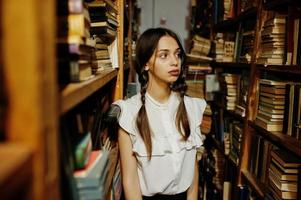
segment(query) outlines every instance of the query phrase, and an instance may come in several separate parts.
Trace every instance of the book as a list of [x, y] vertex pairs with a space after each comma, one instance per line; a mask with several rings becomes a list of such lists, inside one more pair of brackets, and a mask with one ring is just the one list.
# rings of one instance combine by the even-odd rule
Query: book
[[279, 110], [283, 110], [284, 109], [284, 105], [276, 105], [268, 103], [266, 103], [261, 101], [260, 100], [259, 105], [272, 109]]
[[274, 182], [269, 179], [269, 190], [273, 193], [275, 198], [277, 198], [281, 200], [282, 199], [296, 199], [297, 197], [297, 192], [286, 191], [282, 191], [278, 189], [276, 185], [275, 186]]
[[284, 95], [285, 93], [285, 88], [283, 87], [276, 87], [272, 86], [260, 85], [260, 92], [261, 92], [277, 95]]
[[260, 84], [275, 86], [279, 87], [280, 88], [284, 88], [286, 84], [286, 82], [272, 80], [266, 79], [260, 79]]
[[274, 132], [278, 132], [282, 131], [282, 126], [283, 128], [282, 121], [281, 123], [277, 122], [271, 122], [261, 118], [257, 116], [254, 122], [255, 124], [264, 129], [268, 131]]
[[282, 98], [267, 98], [263, 96], [260, 96], [259, 101], [262, 102], [274, 105], [283, 105], [285, 104], [285, 100]]
[[93, 150], [91, 154], [88, 162], [85, 168], [76, 170], [74, 171], [74, 175], [76, 182], [77, 188], [81, 189], [82, 188], [90, 188], [94, 187], [98, 188], [98, 187], [103, 185], [105, 181], [107, 172], [107, 168], [109, 152], [105, 150]]
[[76, 142], [74, 153], [75, 154], [74, 158], [75, 164], [74, 163], [75, 169], [77, 169], [84, 168], [88, 162], [90, 155], [92, 151], [92, 143], [91, 136], [90, 132], [89, 132], [85, 134], [81, 134], [80, 139], [79, 137], [78, 142]]
[[271, 162], [269, 167], [269, 171], [272, 171], [277, 178], [284, 181], [296, 181], [298, 180], [298, 176], [299, 175], [295, 174], [286, 173], [279, 168], [274, 162]]
[[275, 185], [279, 190], [284, 191], [288, 191], [297, 192], [297, 181], [285, 181], [278, 179], [280, 178], [276, 176], [272, 170], [269, 170], [269, 178]]
[[298, 137], [298, 132], [297, 125], [300, 117], [298, 116], [300, 100], [299, 98], [300, 94], [301, 84], [299, 83], [290, 83], [286, 85], [285, 105], [284, 116], [285, 116], [284, 125], [284, 130], [283, 128], [284, 133], [293, 137], [296, 138]]

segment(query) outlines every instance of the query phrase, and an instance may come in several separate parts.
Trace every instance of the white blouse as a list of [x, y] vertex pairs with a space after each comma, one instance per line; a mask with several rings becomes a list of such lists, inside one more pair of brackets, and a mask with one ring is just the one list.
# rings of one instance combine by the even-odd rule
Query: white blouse
[[187, 141], [184, 141], [181, 134], [177, 130], [175, 122], [177, 109], [180, 101], [180, 97], [176, 92], [172, 92], [168, 101], [163, 104], [158, 102], [146, 92], [146, 109], [152, 136], [152, 156], [150, 161], [148, 160], [146, 148], [136, 126], [136, 116], [141, 106], [140, 93], [127, 100], [120, 100], [114, 103], [121, 107], [121, 114], [119, 118], [119, 124], [130, 136], [132, 143], [134, 152], [140, 165], [138, 165], [138, 173], [141, 191], [143, 196], [152, 196], [158, 193], [170, 195], [180, 193], [186, 191], [192, 183], [193, 179], [196, 156], [196, 149], [202, 146], [205, 136], [201, 134], [200, 129], [203, 113], [207, 104], [204, 99], [194, 98], [185, 96], [184, 101], [188, 115], [191, 133]]

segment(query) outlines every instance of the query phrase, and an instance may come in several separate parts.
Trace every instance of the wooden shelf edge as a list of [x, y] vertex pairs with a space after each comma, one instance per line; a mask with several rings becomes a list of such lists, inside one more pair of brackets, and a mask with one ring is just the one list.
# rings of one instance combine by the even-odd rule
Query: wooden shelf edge
[[265, 65], [257, 64], [258, 69], [264, 71], [276, 72], [283, 73], [287, 73], [292, 74], [301, 75], [301, 66], [299, 65]]
[[18, 191], [22, 191], [26, 190], [26, 187], [31, 187], [30, 181], [33, 177], [33, 173], [32, 169], [33, 163], [33, 153], [31, 149], [27, 146], [21, 144], [10, 142], [2, 142], [0, 145], [0, 155], [1, 159], [6, 162], [1, 162], [0, 169], [0, 190], [1, 198], [5, 199], [9, 199], [14, 196], [17, 195]]
[[239, 121], [243, 123], [245, 117], [243, 117], [235, 112], [236, 111], [230, 110], [225, 110], [225, 114], [226, 113], [234, 118]]
[[273, 0], [273, 1], [266, 3], [263, 4], [265, 10], [284, 10], [288, 8], [288, 6], [301, 6], [301, 5], [300, 1], [294, 0]]
[[253, 19], [257, 17], [257, 9], [256, 7], [252, 7], [245, 11], [240, 13], [237, 17], [221, 21], [216, 24], [215, 27], [216, 30], [224, 30], [228, 28], [238, 26], [238, 24], [242, 22], [247, 19]]
[[247, 181], [252, 188], [255, 189], [258, 194], [263, 198], [264, 196], [264, 186], [263, 184], [259, 184], [256, 180], [253, 175], [249, 173], [246, 169], [242, 169], [244, 170], [241, 170], [241, 172], [243, 176]]
[[236, 69], [249, 69], [250, 71], [251, 67], [251, 64], [247, 63], [243, 63], [229, 62], [217, 62], [213, 61], [212, 63], [211, 61], [211, 66], [214, 67], [227, 68], [227, 69], [231, 68]]
[[60, 102], [62, 102], [60, 111], [61, 115], [65, 113], [81, 102], [96, 91], [97, 90], [101, 88], [114, 78], [118, 76], [117, 75], [118, 71], [115, 69], [108, 69], [97, 75], [91, 79], [83, 82], [77, 83], [71, 83], [66, 86], [61, 92], [60, 97], [61, 97]]
[[248, 120], [248, 124], [255, 129], [257, 133], [261, 135], [265, 138], [278, 146], [279, 146], [288, 150], [295, 155], [299, 157], [301, 156], [301, 141], [296, 140], [298, 139], [292, 138], [292, 137], [280, 132], [270, 132], [260, 127], [259, 127], [252, 122]]

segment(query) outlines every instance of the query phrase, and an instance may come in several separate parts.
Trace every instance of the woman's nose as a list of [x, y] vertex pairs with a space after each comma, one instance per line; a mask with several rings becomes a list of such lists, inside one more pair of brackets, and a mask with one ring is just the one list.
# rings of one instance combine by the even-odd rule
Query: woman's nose
[[171, 58], [171, 65], [178, 65], [179, 64], [179, 60], [180, 60], [178, 56], [176, 55], [172, 55]]

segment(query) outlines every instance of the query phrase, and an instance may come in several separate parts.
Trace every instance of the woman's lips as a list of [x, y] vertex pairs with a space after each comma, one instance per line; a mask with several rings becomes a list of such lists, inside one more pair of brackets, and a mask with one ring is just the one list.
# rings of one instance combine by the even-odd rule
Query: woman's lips
[[179, 74], [179, 70], [172, 70], [168, 72], [170, 75], [174, 76], [178, 76]]

